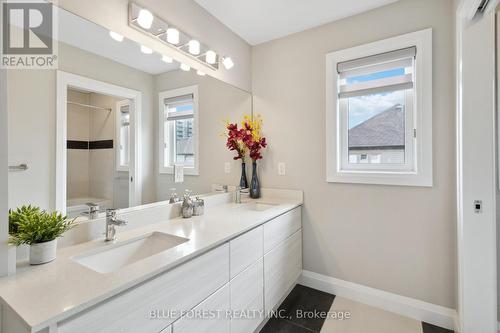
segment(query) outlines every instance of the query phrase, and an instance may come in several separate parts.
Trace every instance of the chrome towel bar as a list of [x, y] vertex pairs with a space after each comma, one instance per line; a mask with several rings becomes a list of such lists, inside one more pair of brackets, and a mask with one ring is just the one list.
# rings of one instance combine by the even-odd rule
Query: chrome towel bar
[[24, 171], [28, 170], [28, 165], [26, 164], [18, 164], [20, 165], [13, 166], [9, 166], [8, 169], [10, 171]]

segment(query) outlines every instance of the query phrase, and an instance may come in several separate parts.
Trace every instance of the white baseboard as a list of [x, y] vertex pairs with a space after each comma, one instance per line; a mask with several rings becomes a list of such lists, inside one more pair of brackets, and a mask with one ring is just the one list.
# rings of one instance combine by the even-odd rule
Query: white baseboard
[[373, 288], [308, 271], [303, 270], [300, 282], [303, 285], [362, 303], [421, 321], [424, 321], [431, 324], [458, 332], [458, 323], [456, 310], [433, 304]]

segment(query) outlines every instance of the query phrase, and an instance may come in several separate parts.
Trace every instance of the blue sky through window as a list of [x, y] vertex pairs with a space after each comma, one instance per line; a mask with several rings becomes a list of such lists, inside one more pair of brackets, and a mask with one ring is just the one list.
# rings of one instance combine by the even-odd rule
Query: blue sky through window
[[358, 76], [348, 77], [346, 81], [347, 81], [347, 84], [353, 84], [357, 83], [370, 81], [384, 78], [400, 76], [405, 74], [405, 69], [403, 68], [398, 68], [391, 70], [385, 71]]

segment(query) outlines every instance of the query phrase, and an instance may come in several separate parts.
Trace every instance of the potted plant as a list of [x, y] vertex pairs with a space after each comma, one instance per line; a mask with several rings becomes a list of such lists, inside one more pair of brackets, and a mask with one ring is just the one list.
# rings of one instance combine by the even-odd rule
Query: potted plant
[[9, 243], [16, 246], [26, 244], [30, 246], [30, 264], [35, 265], [50, 262], [56, 258], [57, 238], [61, 237], [63, 233], [71, 229], [75, 224], [75, 220], [70, 220], [65, 216], [57, 212], [50, 213], [37, 207], [30, 206], [23, 206], [15, 210], [9, 210]]

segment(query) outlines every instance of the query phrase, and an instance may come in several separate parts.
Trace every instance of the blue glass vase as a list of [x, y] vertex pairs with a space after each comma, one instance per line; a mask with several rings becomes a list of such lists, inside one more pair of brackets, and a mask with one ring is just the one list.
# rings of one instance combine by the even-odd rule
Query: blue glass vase
[[258, 179], [257, 170], [257, 162], [254, 160], [252, 164], [252, 177], [250, 187], [250, 197], [254, 199], [257, 199], [261, 197], [260, 188], [260, 184]]

